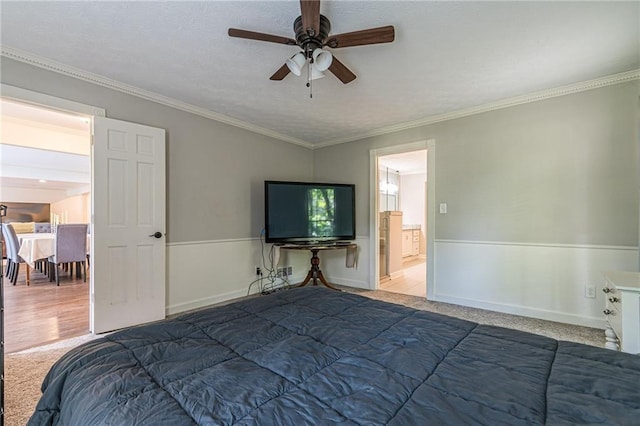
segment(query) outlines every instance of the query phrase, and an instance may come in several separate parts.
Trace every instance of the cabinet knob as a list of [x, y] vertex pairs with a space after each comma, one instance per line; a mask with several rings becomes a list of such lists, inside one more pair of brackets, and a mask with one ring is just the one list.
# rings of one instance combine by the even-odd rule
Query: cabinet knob
[[613, 311], [609, 309], [606, 309], [603, 311], [605, 315], [612, 315], [614, 312]]
[[615, 303], [620, 302], [620, 299], [616, 297], [611, 297], [608, 299], [611, 303]]
[[605, 287], [601, 290], [605, 293], [609, 293], [613, 290], [609, 289], [611, 288]]

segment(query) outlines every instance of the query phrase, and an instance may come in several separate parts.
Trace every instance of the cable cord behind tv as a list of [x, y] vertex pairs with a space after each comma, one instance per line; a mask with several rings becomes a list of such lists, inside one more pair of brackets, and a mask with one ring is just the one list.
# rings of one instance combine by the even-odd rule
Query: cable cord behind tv
[[[268, 258], [265, 258], [264, 229], [262, 230], [260, 236], [262, 263], [262, 268], [258, 278], [251, 282], [248, 289], [247, 295], [251, 294], [251, 289], [256, 284], [258, 288], [257, 293], [266, 294], [282, 289], [286, 289], [292, 287], [288, 280], [288, 275], [280, 276], [277, 275], [277, 264], [274, 266], [275, 260], [274, 245], [269, 249]], [[264, 274], [262, 271], [266, 271], [266, 277]]]

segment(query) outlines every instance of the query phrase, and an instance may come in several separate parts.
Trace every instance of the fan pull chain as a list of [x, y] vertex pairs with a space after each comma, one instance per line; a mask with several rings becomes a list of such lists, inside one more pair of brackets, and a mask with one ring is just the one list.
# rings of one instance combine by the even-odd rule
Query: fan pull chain
[[311, 64], [313, 60], [314, 59], [312, 59], [307, 62], [307, 83], [306, 85], [309, 89], [310, 99], [312, 99], [312, 88], [311, 69]]

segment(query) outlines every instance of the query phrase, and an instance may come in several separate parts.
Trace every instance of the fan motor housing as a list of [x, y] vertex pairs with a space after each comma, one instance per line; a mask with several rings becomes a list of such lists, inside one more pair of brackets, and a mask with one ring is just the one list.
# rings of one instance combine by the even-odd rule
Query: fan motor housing
[[302, 22], [302, 16], [299, 16], [294, 22], [293, 26], [297, 43], [307, 55], [311, 55], [316, 48], [321, 48], [325, 39], [329, 36], [331, 28], [330, 20], [323, 15], [320, 15], [320, 25], [319, 34], [310, 35], [303, 27]]

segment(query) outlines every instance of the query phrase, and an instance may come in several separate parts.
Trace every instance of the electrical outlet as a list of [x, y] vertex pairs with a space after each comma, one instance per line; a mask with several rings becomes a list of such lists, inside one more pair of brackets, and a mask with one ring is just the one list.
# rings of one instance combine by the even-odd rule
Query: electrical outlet
[[282, 268], [278, 268], [276, 272], [276, 276], [279, 278], [280, 277], [282, 277]]
[[290, 267], [287, 267], [287, 275], [290, 276], [292, 275], [292, 266], [288, 266]]
[[585, 298], [595, 298], [596, 296], [596, 290], [595, 285], [586, 285], [585, 288]]

